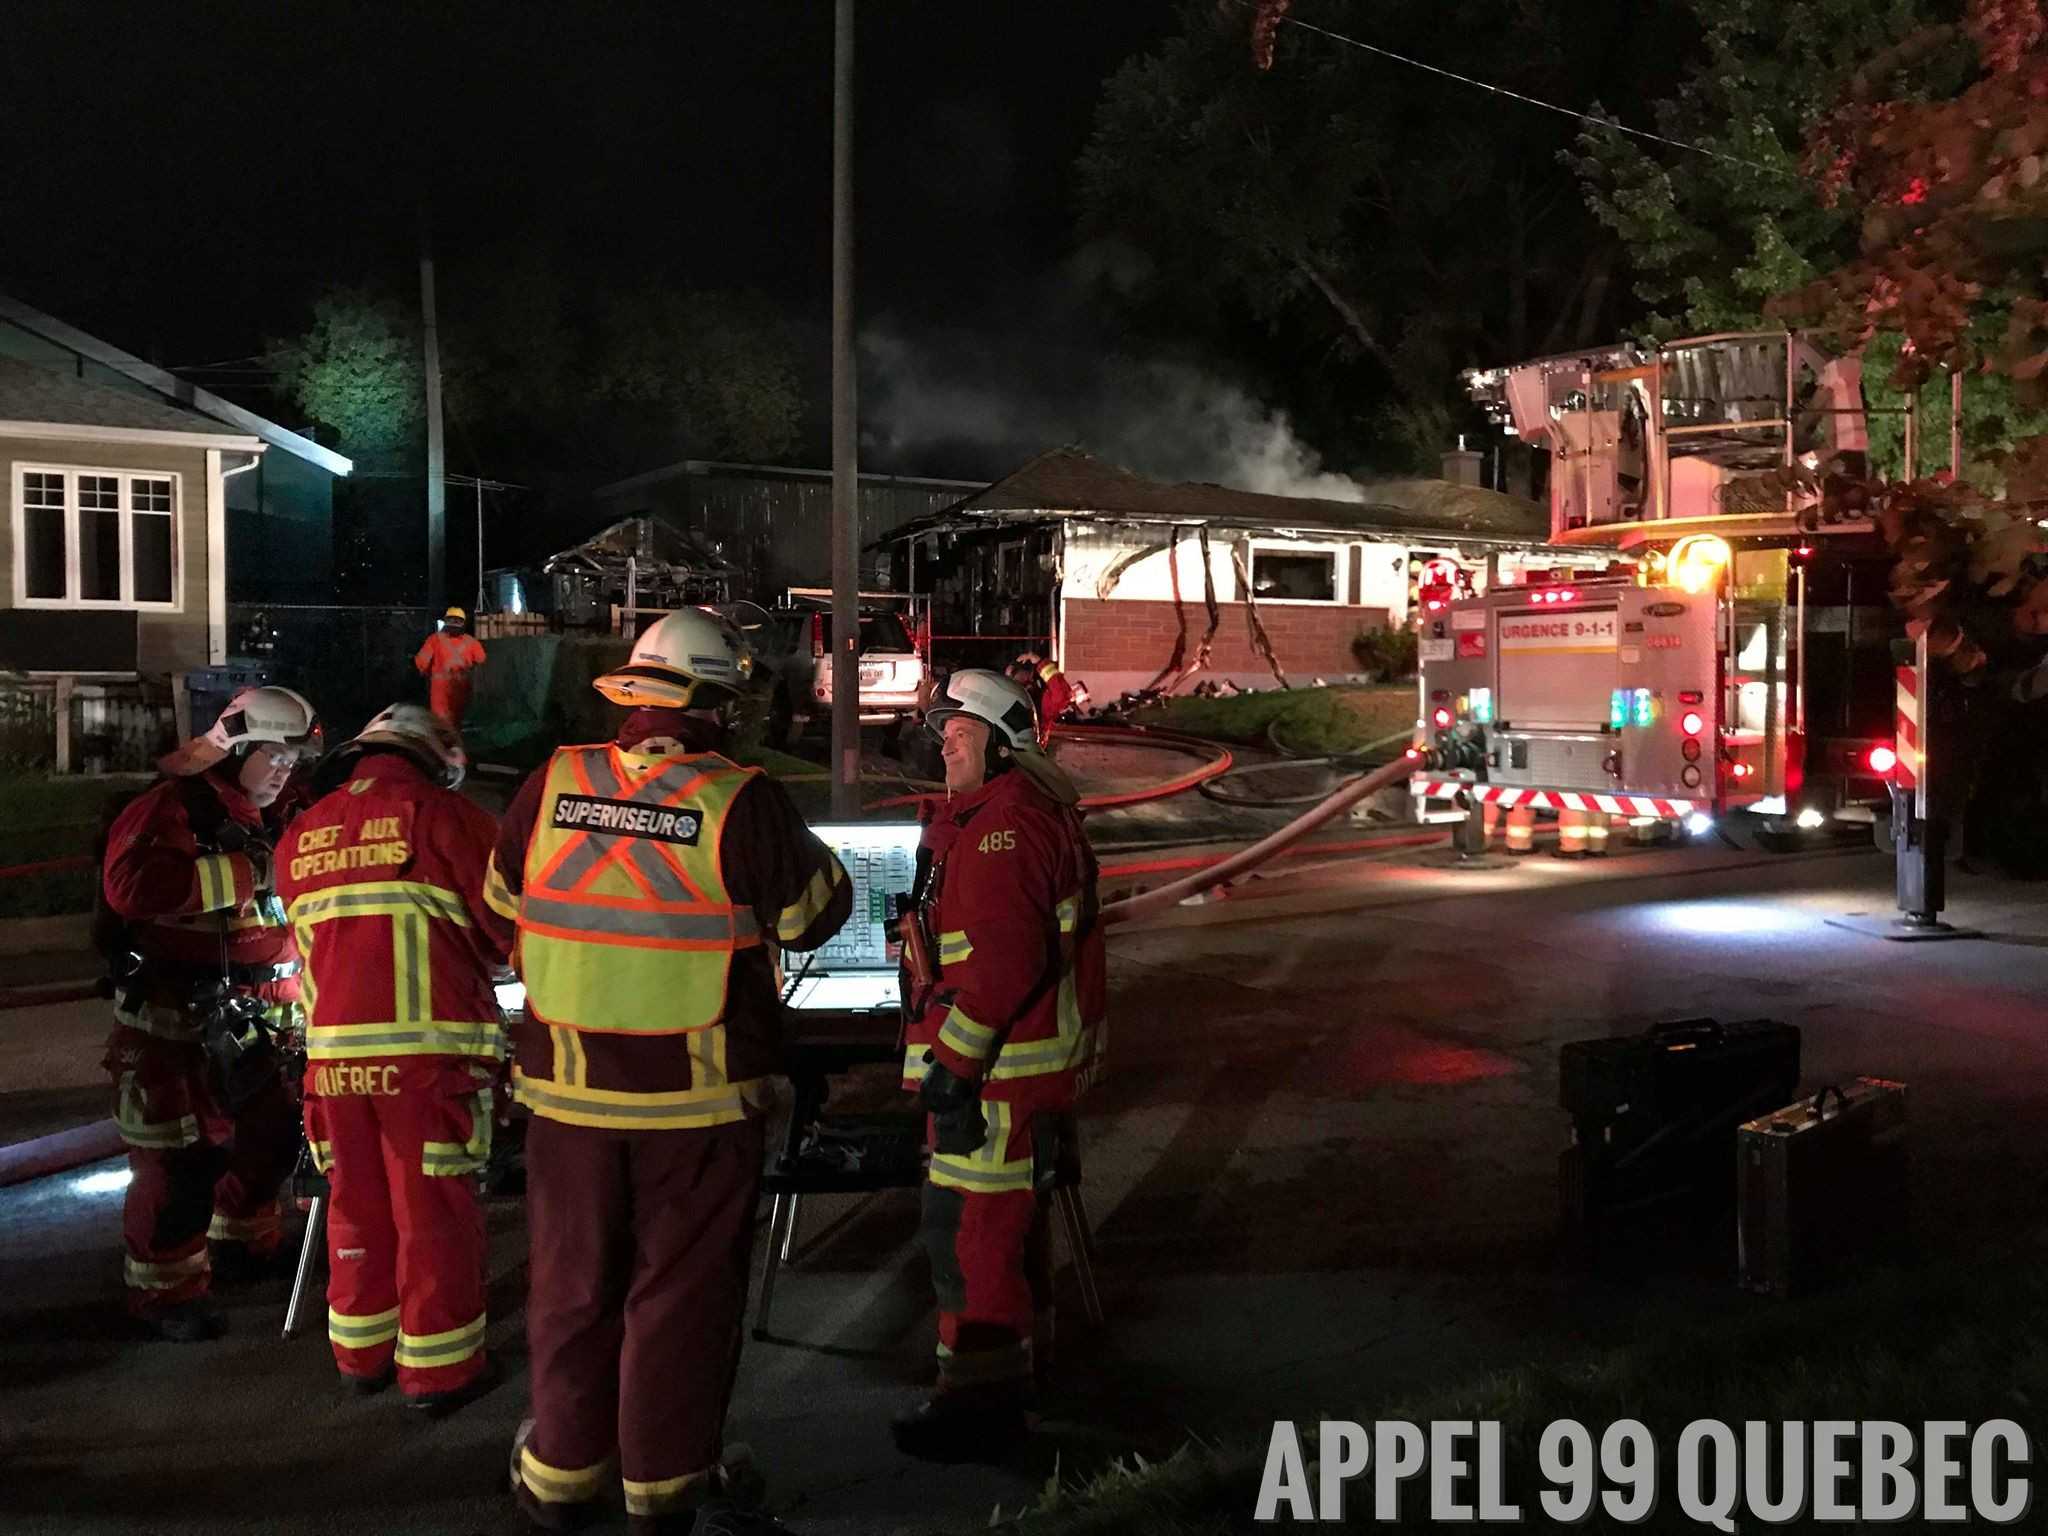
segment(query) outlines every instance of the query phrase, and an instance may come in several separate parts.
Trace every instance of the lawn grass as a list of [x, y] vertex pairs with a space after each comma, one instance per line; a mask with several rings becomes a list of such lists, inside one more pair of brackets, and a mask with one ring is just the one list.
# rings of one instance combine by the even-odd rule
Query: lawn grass
[[[1676, 1449], [1682, 1430], [1696, 1419], [1720, 1420], [1741, 1437], [1745, 1421], [1891, 1420], [1918, 1430], [1925, 1421], [2013, 1419], [2025, 1429], [2036, 1453], [2048, 1421], [2048, 1250], [2037, 1237], [1960, 1265], [1930, 1254], [1915, 1271], [1883, 1271], [1828, 1296], [1790, 1303], [1760, 1299], [1713, 1322], [1646, 1314], [1631, 1341], [1562, 1365], [1527, 1366], [1445, 1386], [1419, 1398], [1300, 1404], [1295, 1422], [1312, 1480], [1318, 1420], [1344, 1418], [1369, 1426], [1375, 1420], [1499, 1422], [1503, 1430], [1507, 1495], [1539, 1529], [1547, 1525], [1536, 1496], [1554, 1485], [1538, 1470], [1537, 1447], [1548, 1424], [1572, 1419], [1590, 1431], [1596, 1447], [1608, 1425], [1638, 1419], [1653, 1432], [1660, 1457], [1658, 1506], [1645, 1522], [1623, 1526], [1599, 1512], [1579, 1529], [1677, 1533], [1707, 1529], [1682, 1511], [1677, 1500]], [[1197, 1536], [1268, 1529], [1251, 1520], [1268, 1448], [1257, 1444], [1188, 1444], [1164, 1461], [1122, 1460], [1084, 1480], [1048, 1490], [1032, 1510], [1011, 1513], [1004, 1527], [1031, 1536], [1093, 1536], [1097, 1533]], [[1406, 1523], [1425, 1523], [1427, 1478], [1407, 1483], [1402, 1508]], [[1370, 1478], [1352, 1482], [1351, 1521], [1367, 1524], [1372, 1514]], [[1743, 1530], [1755, 1525], [1738, 1509], [1733, 1516]]]
[[[1132, 723], [1153, 725], [1221, 741], [1275, 747], [1303, 755], [1353, 754], [1413, 727], [1417, 697], [1413, 684], [1381, 686], [1335, 686], [1252, 692], [1229, 697], [1180, 697], [1134, 715]], [[1397, 745], [1382, 745], [1377, 751], [1391, 757]]]
[[[102, 809], [110, 798], [131, 793], [148, 785], [148, 776], [92, 777], [13, 774], [0, 776], [0, 868], [92, 853]], [[84, 868], [0, 879], [0, 918], [56, 915], [91, 911], [94, 871]]]

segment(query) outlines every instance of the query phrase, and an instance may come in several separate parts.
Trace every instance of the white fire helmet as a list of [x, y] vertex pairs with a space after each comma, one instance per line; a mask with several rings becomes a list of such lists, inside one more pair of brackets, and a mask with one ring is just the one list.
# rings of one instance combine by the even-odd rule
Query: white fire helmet
[[371, 746], [400, 750], [445, 788], [457, 788], [465, 776], [467, 759], [458, 730], [424, 706], [402, 702], [386, 708], [371, 720], [357, 736], [337, 749], [336, 757], [352, 759]]
[[276, 685], [245, 688], [234, 695], [211, 728], [158, 761], [161, 772], [174, 777], [192, 777], [234, 756], [243, 756], [251, 746], [263, 744], [291, 747], [306, 756], [318, 756], [324, 747], [324, 734], [312, 704], [296, 691]]
[[1013, 753], [1038, 750], [1036, 714], [1027, 691], [1008, 678], [990, 670], [968, 669], [952, 673], [934, 695], [926, 714], [926, 725], [935, 733], [941, 733], [947, 720], [957, 715], [968, 716], [990, 726], [992, 747], [1007, 746]]
[[610, 701], [630, 707], [711, 708], [743, 692], [753, 672], [754, 657], [738, 631], [727, 621], [709, 610], [692, 608], [665, 615], [636, 640], [627, 665], [597, 678], [593, 686]]

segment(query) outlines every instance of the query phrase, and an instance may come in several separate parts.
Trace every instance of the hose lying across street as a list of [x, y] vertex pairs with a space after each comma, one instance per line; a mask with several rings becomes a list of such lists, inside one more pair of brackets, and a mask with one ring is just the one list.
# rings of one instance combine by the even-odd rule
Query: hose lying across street
[[1100, 919], [1105, 926], [1123, 923], [1165, 910], [1185, 900], [1224, 883], [1261, 864], [1373, 793], [1398, 783], [1430, 764], [1431, 753], [1404, 756], [1339, 786], [1320, 803], [1266, 837], [1222, 861], [1184, 878], [1101, 908]]

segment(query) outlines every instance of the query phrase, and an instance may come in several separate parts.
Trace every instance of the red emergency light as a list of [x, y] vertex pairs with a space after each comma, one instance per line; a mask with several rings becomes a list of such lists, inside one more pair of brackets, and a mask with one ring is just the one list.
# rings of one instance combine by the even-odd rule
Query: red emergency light
[[1447, 729], [1452, 725], [1454, 717], [1449, 709], [1440, 707], [1433, 712], [1432, 720], [1438, 729]]
[[1704, 726], [1704, 719], [1697, 711], [1687, 711], [1681, 719], [1681, 728], [1685, 735], [1690, 737], [1699, 735]]
[[1866, 762], [1871, 772], [1880, 777], [1889, 777], [1897, 766], [1897, 755], [1893, 748], [1881, 744], [1871, 748], [1866, 757]]

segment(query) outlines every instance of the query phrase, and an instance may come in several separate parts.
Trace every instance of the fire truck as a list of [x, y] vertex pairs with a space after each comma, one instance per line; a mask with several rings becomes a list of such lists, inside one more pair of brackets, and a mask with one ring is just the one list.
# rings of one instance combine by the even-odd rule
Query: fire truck
[[[1487, 573], [1476, 594], [1423, 607], [1419, 617], [1419, 738], [1460, 766], [1411, 781], [1426, 820], [1489, 803], [1614, 826], [1618, 821], [1779, 851], [1863, 827], [1888, 848], [1893, 781], [1917, 766], [1899, 759], [1895, 641], [1903, 630], [1887, 599], [1890, 559], [1870, 522], [1818, 524], [1794, 467], [1861, 469], [1870, 446], [1858, 357], [1831, 353], [1801, 334], [1778, 331], [1697, 337], [1643, 350], [1626, 344], [1467, 373], [1467, 388], [1507, 432], [1548, 452], [1552, 546], [1583, 553], [1583, 562]], [[1918, 444], [1910, 406], [1895, 413], [1909, 476]], [[1951, 457], [1958, 455], [1959, 394], [1951, 418]]]

